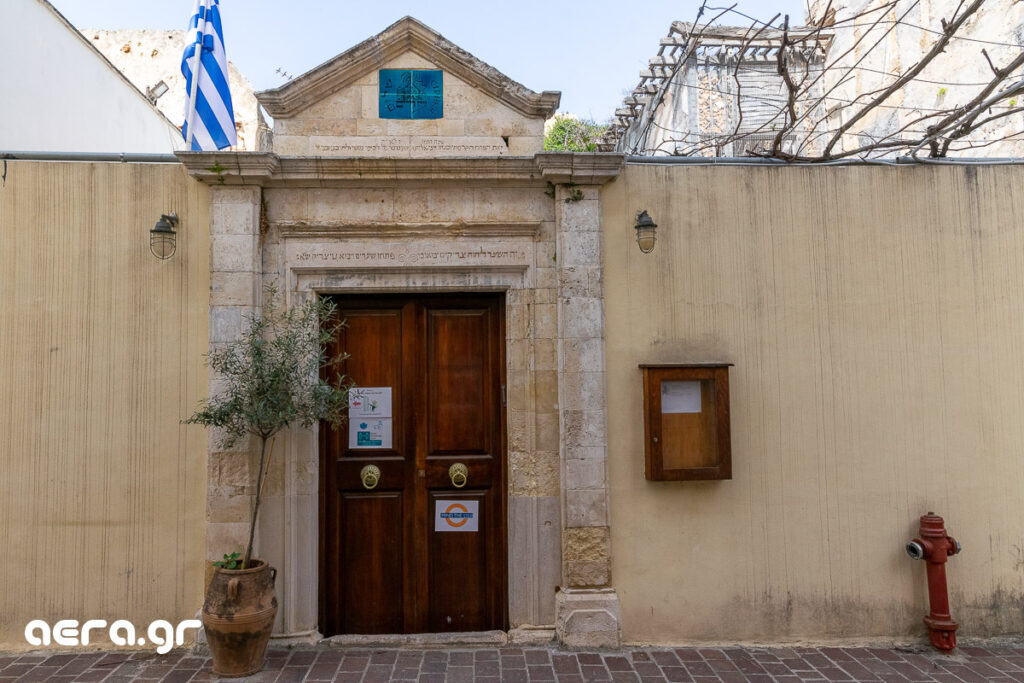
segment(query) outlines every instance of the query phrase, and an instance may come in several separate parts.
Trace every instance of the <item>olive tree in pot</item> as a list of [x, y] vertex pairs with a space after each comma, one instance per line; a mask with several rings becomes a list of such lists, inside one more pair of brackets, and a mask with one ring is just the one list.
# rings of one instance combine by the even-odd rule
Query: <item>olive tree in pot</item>
[[186, 422], [219, 428], [223, 435], [221, 445], [226, 450], [242, 439], [254, 439], [259, 445], [259, 462], [249, 524], [248, 541], [243, 553], [229, 553], [216, 567], [206, 595], [201, 617], [213, 661], [213, 673], [222, 676], [247, 676], [260, 671], [278, 607], [274, 590], [275, 570], [262, 560], [252, 558], [254, 534], [276, 435], [290, 426], [310, 427], [323, 420], [337, 426], [344, 420], [351, 383], [334, 369], [343, 358], [328, 358], [325, 347], [342, 325], [333, 302], [326, 299], [312, 299], [290, 308], [279, 303], [276, 290], [267, 288], [262, 314], [248, 317], [237, 340], [209, 352], [208, 365], [222, 380], [223, 389], [204, 403]]

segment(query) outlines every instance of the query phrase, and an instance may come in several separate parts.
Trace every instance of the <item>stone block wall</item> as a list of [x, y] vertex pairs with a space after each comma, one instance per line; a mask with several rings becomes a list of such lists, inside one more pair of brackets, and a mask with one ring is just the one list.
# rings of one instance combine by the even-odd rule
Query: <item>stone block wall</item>
[[[542, 184], [439, 182], [390, 186], [368, 183], [345, 187], [307, 188], [302, 187], [268, 188], [264, 192], [268, 230], [263, 241], [263, 281], [277, 280], [292, 301], [321, 291], [506, 291], [506, 384], [510, 626], [549, 626], [555, 622], [554, 594], [561, 581], [560, 423], [558, 385], [557, 253], [554, 203]], [[261, 546], [276, 565], [284, 568], [278, 582], [292, 584], [289, 565], [305, 575], [309, 570], [294, 563], [304, 550], [287, 538], [298, 527], [315, 542], [317, 507], [316, 455], [314, 434], [293, 432], [286, 441], [286, 453], [273, 464], [261, 526]], [[294, 590], [280, 594], [282, 613], [294, 615], [278, 629], [293, 634], [315, 626], [315, 595], [307, 596], [314, 609], [294, 607], [305, 584], [296, 583]], [[459, 263], [424, 264], [424, 254], [472, 253], [480, 249], [517, 255], [492, 267], [474, 260], [467, 275]], [[373, 270], [349, 259], [331, 260], [336, 254], [357, 254], [368, 251], [393, 256]]]
[[[414, 158], [445, 156], [531, 156], [543, 148], [543, 118], [527, 117], [497, 102], [489, 96], [449, 72], [444, 73], [444, 118], [419, 120], [379, 119], [378, 70], [374, 70], [291, 117], [275, 119], [274, 152], [283, 155], [347, 156]], [[435, 69], [439, 67], [410, 51], [381, 65], [381, 69]]]
[[[260, 300], [260, 261], [261, 257], [259, 227], [260, 187], [247, 188], [212, 186], [210, 192], [210, 349], [236, 340], [247, 318], [258, 311]], [[225, 448], [223, 431], [212, 429], [208, 433], [207, 561], [220, 560], [225, 553], [244, 548], [247, 542], [256, 472], [258, 468], [258, 449], [252, 439], [244, 438]], [[208, 389], [212, 397], [220, 392], [222, 380], [211, 371]]]
[[[204, 176], [214, 186], [212, 238], [215, 246], [211, 300], [211, 345], [231, 341], [248, 313], [258, 312], [262, 287], [275, 282], [289, 306], [325, 293], [505, 292], [509, 624], [517, 640], [555, 633], [568, 645], [615, 646], [619, 641], [619, 601], [611, 584], [604, 372], [604, 328], [600, 185], [616, 174], [622, 157], [546, 153], [528, 161], [435, 160], [428, 169], [411, 160], [383, 167], [352, 158], [309, 162], [270, 155], [247, 158], [243, 170], [253, 187], [221, 186], [217, 177]], [[256, 542], [261, 556], [278, 568], [279, 618], [275, 632], [283, 637], [315, 638], [318, 618], [317, 565], [319, 458], [314, 430], [292, 430], [279, 437], [269, 474]], [[254, 455], [238, 457], [247, 444], [223, 453], [213, 435], [210, 446], [209, 531], [210, 552], [244, 540], [246, 518], [255, 479]], [[192, 172], [203, 176], [214, 160], [200, 154], [188, 160]]]
[[602, 234], [599, 185], [558, 184], [556, 195], [558, 238], [558, 378], [560, 434], [563, 470], [562, 590], [559, 594], [556, 627], [561, 641], [567, 645], [615, 647], [619, 642], [618, 598], [611, 588], [611, 560], [606, 453], [607, 432], [605, 402], [604, 303], [602, 268]]

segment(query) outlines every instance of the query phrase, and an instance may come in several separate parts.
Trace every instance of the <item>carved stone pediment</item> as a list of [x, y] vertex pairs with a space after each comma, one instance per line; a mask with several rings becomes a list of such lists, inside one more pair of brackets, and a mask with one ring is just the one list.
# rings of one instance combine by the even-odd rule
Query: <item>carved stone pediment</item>
[[526, 117], [544, 119], [551, 118], [560, 103], [560, 93], [552, 91], [536, 93], [473, 56], [414, 18], [406, 16], [383, 31], [278, 88], [257, 93], [258, 100], [274, 119], [291, 117], [339, 90], [356, 82], [407, 52], [412, 52]]

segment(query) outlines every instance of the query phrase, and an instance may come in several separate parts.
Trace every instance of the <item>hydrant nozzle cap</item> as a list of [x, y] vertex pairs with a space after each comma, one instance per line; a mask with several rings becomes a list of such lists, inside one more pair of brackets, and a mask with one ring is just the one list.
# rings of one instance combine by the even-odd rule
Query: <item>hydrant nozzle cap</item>
[[925, 554], [924, 549], [921, 544], [915, 541], [912, 541], [906, 544], [905, 549], [907, 553], [912, 559], [917, 560], [923, 559]]

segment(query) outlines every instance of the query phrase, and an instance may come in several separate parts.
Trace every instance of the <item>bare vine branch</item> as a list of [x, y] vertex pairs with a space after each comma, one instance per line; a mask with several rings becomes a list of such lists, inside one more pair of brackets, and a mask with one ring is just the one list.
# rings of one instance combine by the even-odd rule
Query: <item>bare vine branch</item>
[[[626, 104], [635, 107], [646, 102], [641, 115], [625, 113], [614, 131], [619, 135], [630, 126], [630, 145], [649, 154], [721, 155], [745, 140], [758, 141], [745, 146], [747, 155], [797, 162], [822, 162], [854, 158], [868, 160], [905, 154], [940, 158], [963, 151], [988, 147], [1001, 141], [1021, 141], [1024, 106], [1017, 106], [1017, 97], [1024, 98], [1024, 52], [1019, 45], [959, 35], [988, 0], [960, 0], [951, 14], [937, 22], [941, 30], [906, 21], [922, 0], [888, 0], [844, 18], [836, 17], [829, 0], [813, 26], [793, 27], [786, 15], [779, 26], [777, 13], [769, 22], [752, 21], [748, 29], [710, 28], [724, 14], [743, 16], [732, 8], [710, 8], [702, 3], [698, 18], [707, 10], [722, 10], [705, 24], [674, 24], [672, 29], [684, 37], [661, 42], [674, 51], [671, 60], [653, 61], [646, 77], [660, 82], [657, 87], [642, 84]], [[978, 61], [983, 59], [992, 75], [988, 81], [947, 83], [958, 88], [959, 97], [945, 105], [946, 82], [922, 77], [946, 52], [955, 39], [1013, 48], [1002, 67], [989, 48], [979, 50]], [[723, 99], [731, 113], [721, 125], [712, 114], [706, 129], [676, 130], [665, 127], [675, 118], [658, 117], [658, 107], [665, 105], [668, 88], [690, 88]], [[919, 30], [936, 36], [911, 66], [889, 73], [868, 61], [901, 28]], [[930, 108], [915, 105], [906, 95], [921, 84], [939, 84], [940, 96]], [[682, 76], [687, 68], [721, 69], [719, 78], [684, 82]], [[779, 87], [776, 92], [749, 85], [772, 67]], [[831, 54], [837, 28], [858, 30], [836, 55]], [[863, 86], [861, 73], [875, 74], [873, 84]], [[690, 114], [692, 122], [705, 115], [701, 110]]]
[[826, 145], [822, 153], [823, 157], [827, 159], [835, 146], [840, 140], [842, 135], [871, 111], [915, 78], [936, 57], [943, 52], [950, 40], [963, 23], [981, 7], [985, 0], [975, 0], [968, 8], [951, 22], [942, 21], [943, 29], [943, 34], [922, 59], [892, 84], [885, 89], [881, 94], [854, 114], [840, 127], [833, 137]]

